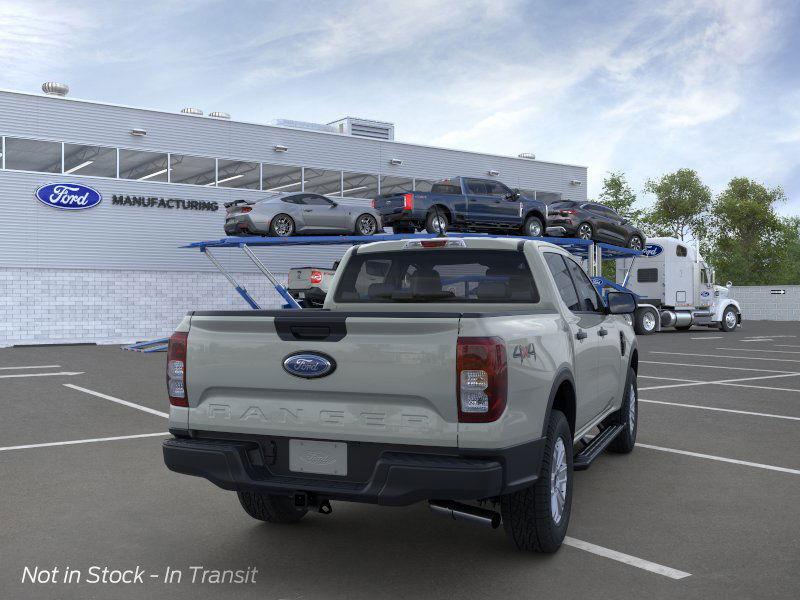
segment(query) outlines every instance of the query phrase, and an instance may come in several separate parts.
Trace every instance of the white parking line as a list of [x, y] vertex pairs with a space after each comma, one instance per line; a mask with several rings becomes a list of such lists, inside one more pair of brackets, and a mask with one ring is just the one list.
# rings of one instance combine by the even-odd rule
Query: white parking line
[[66, 387], [79, 391], [104, 399], [126, 406], [165, 418], [169, 418], [169, 414], [164, 412], [160, 411], [111, 396], [98, 392], [71, 384], [62, 384]]
[[662, 401], [650, 400], [639, 398], [639, 402], [680, 407], [731, 413], [746, 415], [797, 421], [800, 421], [800, 417], [755, 412], [723, 408], [689, 404]]
[[0, 367], [0, 370], [11, 370], [34, 369], [58, 368], [62, 366], [60, 365], [36, 365], [30, 366]]
[[[753, 371], [774, 373], [797, 374], [796, 372], [770, 369], [739, 367], [715, 365], [694, 364], [686, 363], [678, 363], [662, 361], [640, 360], [638, 364], [655, 364], [675, 366], [692, 367], [711, 368], [732, 370]], [[745, 358], [743, 357], [735, 357], [738, 358]]]
[[794, 359], [783, 359], [763, 357], [737, 356], [701, 354], [695, 353], [697, 354], [680, 352], [654, 351], [650, 351], [650, 354], [660, 354], [686, 356], [695, 356], [709, 358], [741, 359], [745, 358], [748, 360], [759, 360], [777, 362], [791, 362], [800, 363], [800, 360]]
[[[641, 391], [647, 390], [660, 389], [706, 385], [715, 385], [719, 384], [724, 385], [738, 385], [738, 382], [768, 379], [796, 376], [800, 375], [800, 373], [784, 373], [786, 374], [770, 375], [744, 378], [710, 381], [702, 381], [691, 383], [685, 383], [656, 386], [652, 386], [637, 388]], [[760, 388], [764, 386], [747, 386], [750, 387]], [[763, 389], [773, 389], [764, 387]]]
[[74, 440], [65, 441], [23, 445], [3, 447], [0, 447], [0, 451], [9, 451], [45, 447], [71, 445], [100, 442], [132, 439], [152, 437], [166, 436], [170, 435], [169, 432], [161, 432], [157, 433], [153, 433], [111, 437]]
[[701, 380], [681, 379], [677, 378], [667, 377], [663, 377], [639, 374], [636, 376], [640, 379], [644, 378], [649, 379], [653, 379], [675, 381], [683, 382], [700, 383], [705, 383]]
[[52, 372], [50, 373], [32, 373], [16, 374], [0, 375], [0, 378], [19, 378], [34, 377], [57, 376], [71, 376], [84, 374], [84, 372]]
[[700, 337], [692, 337], [689, 339], [696, 340], [702, 340], [721, 339], [725, 337], [726, 336], [704, 336]]
[[673, 579], [682, 579], [691, 576], [690, 573], [682, 571], [643, 559], [616, 551], [581, 540], [566, 536], [563, 543], [568, 546], [589, 552], [593, 554], [613, 560]]
[[637, 442], [635, 446], [665, 452], [705, 459], [752, 467], [798, 475], [800, 475], [800, 470], [783, 467], [752, 462], [706, 454], [646, 444]]
[[764, 386], [751, 385], [738, 383], [726, 382], [721, 382], [718, 384], [722, 385], [738, 387], [751, 388], [766, 390], [788, 392], [800, 392], [800, 389], [785, 388]]
[[736, 348], [715, 348], [715, 350], [721, 350], [743, 352], [758, 352], [767, 353], [790, 354], [800, 354], [800, 351], [771, 350], [744, 348], [746, 349]]

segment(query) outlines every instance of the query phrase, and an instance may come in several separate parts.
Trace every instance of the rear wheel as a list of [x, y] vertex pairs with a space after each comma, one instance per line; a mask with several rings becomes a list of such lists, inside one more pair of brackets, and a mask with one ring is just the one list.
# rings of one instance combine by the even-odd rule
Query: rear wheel
[[541, 219], [535, 216], [531, 216], [526, 219], [523, 230], [524, 236], [535, 237], [541, 237], [544, 233], [544, 226]]
[[237, 493], [241, 505], [247, 514], [256, 519], [267, 522], [287, 524], [299, 521], [307, 512], [306, 508], [299, 509], [294, 506], [292, 498], [288, 496], [273, 495], [260, 492], [248, 491], [241, 491]]
[[576, 238], [582, 239], [589, 240], [593, 238], [593, 230], [592, 226], [588, 223], [584, 222], [579, 225], [576, 231]]
[[738, 325], [738, 319], [736, 311], [732, 307], [728, 306], [724, 311], [722, 320], [720, 324], [720, 328], [722, 331], [729, 332], [734, 331]]
[[552, 410], [548, 424], [546, 442], [539, 477], [533, 485], [525, 489], [501, 496], [500, 503], [503, 525], [508, 538], [518, 549], [539, 552], [551, 553], [557, 551], [566, 535], [571, 509], [573, 471], [572, 466], [573, 448], [571, 431], [563, 412]]
[[444, 210], [440, 209], [438, 210], [432, 210], [428, 213], [426, 221], [426, 231], [429, 233], [444, 233], [447, 229], [449, 223], [448, 218]]
[[285, 214], [278, 214], [271, 221], [269, 230], [271, 235], [275, 237], [287, 237], [293, 235], [295, 228], [294, 220], [289, 216]]
[[362, 214], [356, 219], [355, 231], [356, 235], [367, 236], [374, 235], [377, 231], [378, 227], [376, 218], [369, 214]]

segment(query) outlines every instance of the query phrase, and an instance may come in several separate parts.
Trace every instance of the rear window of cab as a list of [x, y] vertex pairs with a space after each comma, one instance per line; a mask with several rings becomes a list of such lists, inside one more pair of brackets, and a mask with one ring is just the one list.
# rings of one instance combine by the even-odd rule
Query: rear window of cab
[[539, 304], [539, 293], [524, 254], [515, 250], [482, 250], [462, 249], [410, 250], [380, 252], [351, 256], [340, 279], [334, 298], [337, 303], [426, 303], [437, 304], [448, 303], [505, 304], [510, 303]]

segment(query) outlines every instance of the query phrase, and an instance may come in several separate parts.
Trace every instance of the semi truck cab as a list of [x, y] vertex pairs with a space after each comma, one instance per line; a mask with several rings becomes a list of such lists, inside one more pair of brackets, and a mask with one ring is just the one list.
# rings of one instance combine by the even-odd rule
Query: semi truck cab
[[675, 237], [648, 238], [648, 243], [640, 256], [633, 259], [622, 259], [617, 261], [616, 280], [639, 296], [638, 308], [634, 316], [637, 334], [646, 335], [654, 333], [664, 327], [673, 327], [679, 330], [689, 330], [693, 325], [700, 326], [717, 327], [725, 331], [731, 331], [741, 324], [741, 311], [738, 303], [730, 297], [730, 284], [726, 287], [716, 285], [714, 269], [704, 261], [697, 249]]

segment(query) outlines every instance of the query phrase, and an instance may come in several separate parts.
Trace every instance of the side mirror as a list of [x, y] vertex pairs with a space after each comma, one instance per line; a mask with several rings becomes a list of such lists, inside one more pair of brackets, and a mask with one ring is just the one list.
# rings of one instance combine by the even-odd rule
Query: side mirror
[[726, 283], [726, 287], [729, 289], [731, 288], [733, 284], [731, 283], [733, 282], [729, 281]]
[[635, 312], [636, 308], [636, 300], [633, 294], [625, 292], [609, 292], [607, 295], [607, 310], [608, 314], [631, 314]]
[[334, 208], [338, 207], [338, 203], [334, 201], [333, 200], [329, 208]]

